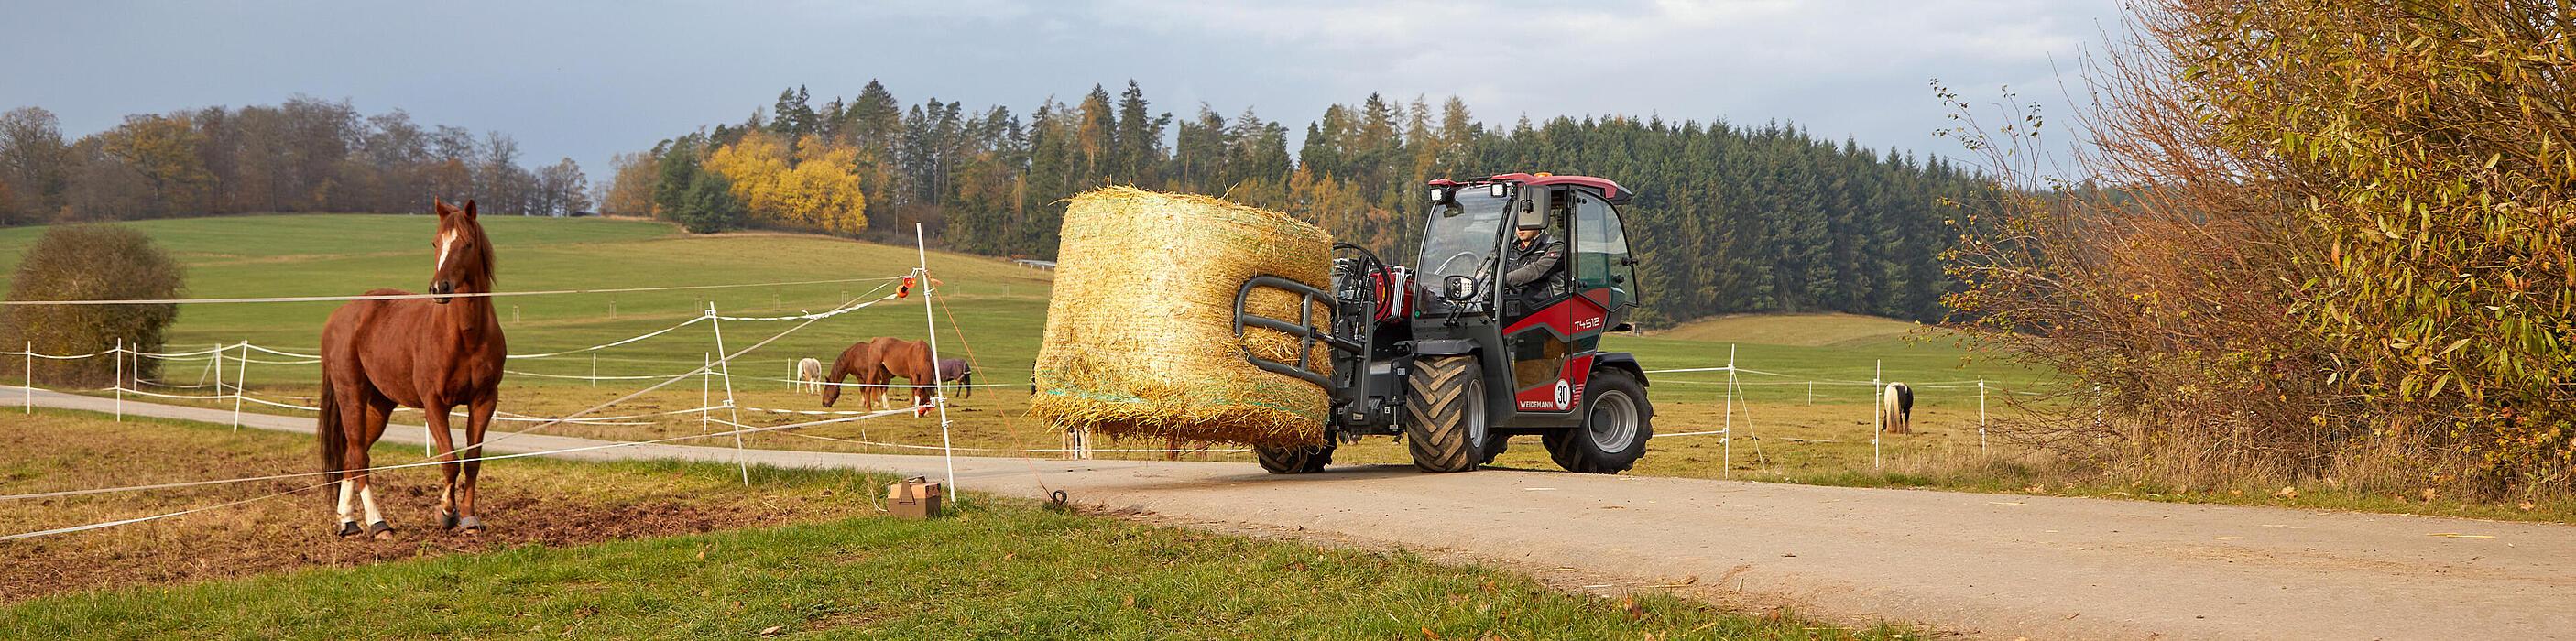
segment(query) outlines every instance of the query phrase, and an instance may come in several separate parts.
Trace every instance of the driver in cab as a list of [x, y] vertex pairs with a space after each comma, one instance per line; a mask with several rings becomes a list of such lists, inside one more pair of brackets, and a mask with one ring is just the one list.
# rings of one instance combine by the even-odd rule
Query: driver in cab
[[1544, 215], [1523, 214], [1516, 225], [1515, 240], [1509, 251], [1505, 281], [1508, 295], [1529, 306], [1542, 302], [1552, 294], [1552, 285], [1560, 279], [1563, 268], [1564, 243], [1546, 232]]

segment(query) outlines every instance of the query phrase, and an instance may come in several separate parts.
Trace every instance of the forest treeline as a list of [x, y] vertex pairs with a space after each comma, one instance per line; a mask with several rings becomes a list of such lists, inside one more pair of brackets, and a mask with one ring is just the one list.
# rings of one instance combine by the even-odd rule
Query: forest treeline
[[104, 131], [66, 141], [55, 114], [38, 107], [20, 107], [0, 115], [0, 226], [263, 212], [419, 212], [435, 197], [478, 200], [481, 211], [509, 214], [556, 215], [591, 210], [588, 179], [571, 158], [537, 168], [522, 167], [518, 143], [506, 134], [416, 123], [402, 110], [363, 116], [347, 102], [298, 97], [273, 106], [219, 107], [132, 116]]
[[1940, 298], [1952, 288], [1938, 259], [1955, 234], [1943, 221], [1945, 199], [1977, 192], [1984, 178], [1948, 163], [1816, 138], [1798, 127], [1777, 123], [1749, 126], [1619, 116], [1491, 124], [1477, 120], [1462, 101], [1390, 100], [1378, 95], [1324, 110], [1291, 153], [1290, 129], [1250, 108], [1229, 116], [1205, 105], [1185, 117], [1157, 111], [1134, 81], [1116, 96], [1098, 85], [1071, 105], [1049, 98], [1023, 117], [999, 106], [976, 109], [935, 98], [906, 107], [882, 83], [870, 82], [853, 97], [817, 103], [805, 87], [792, 88], [742, 122], [721, 124], [662, 141], [647, 151], [621, 155], [600, 205], [609, 213], [662, 216], [703, 232], [764, 225], [855, 234], [907, 235], [920, 222], [948, 246], [989, 255], [1051, 257], [1065, 198], [1110, 183], [1222, 196], [1318, 222], [1343, 240], [1408, 257], [1418, 232], [1422, 181], [1526, 171], [1597, 175], [1614, 179], [1640, 195], [1626, 211], [1648, 304], [1641, 320], [1653, 325], [1714, 314], [1779, 311], [1842, 311], [1931, 321], [1944, 316]]

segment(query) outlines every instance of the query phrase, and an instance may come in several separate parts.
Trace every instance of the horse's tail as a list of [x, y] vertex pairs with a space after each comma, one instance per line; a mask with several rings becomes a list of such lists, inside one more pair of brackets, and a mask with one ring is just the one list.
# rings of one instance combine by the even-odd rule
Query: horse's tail
[[960, 383], [963, 387], [961, 389], [961, 397], [970, 399], [973, 392], [973, 370], [970, 368], [961, 376]]
[[321, 382], [317, 407], [318, 414], [316, 432], [326, 484], [340, 481], [345, 472], [340, 468], [344, 465], [345, 439], [342, 432], [341, 415], [337, 408], [336, 394], [327, 374]]

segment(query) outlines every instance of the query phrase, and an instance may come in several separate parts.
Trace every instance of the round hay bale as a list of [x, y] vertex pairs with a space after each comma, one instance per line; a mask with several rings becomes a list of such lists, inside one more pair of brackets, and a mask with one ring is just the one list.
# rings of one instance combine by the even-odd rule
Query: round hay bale
[[[1294, 363], [1300, 342], [1284, 334], [1256, 328], [1234, 336], [1233, 299], [1240, 286], [1256, 275], [1278, 276], [1321, 288], [1329, 287], [1330, 236], [1318, 227], [1278, 213], [1213, 198], [1110, 187], [1075, 196], [1064, 218], [1054, 289], [1036, 368], [1032, 415], [1060, 427], [1118, 436], [1278, 446], [1322, 444], [1329, 399], [1321, 389], [1305, 382], [1259, 370], [1244, 359], [1243, 353]], [[1275, 290], [1261, 290], [1246, 301], [1250, 311], [1275, 318], [1297, 319], [1298, 298]], [[1329, 372], [1330, 349], [1317, 344], [1308, 355], [1310, 368]], [[1330, 308], [1318, 303], [1312, 321], [1328, 328]]]

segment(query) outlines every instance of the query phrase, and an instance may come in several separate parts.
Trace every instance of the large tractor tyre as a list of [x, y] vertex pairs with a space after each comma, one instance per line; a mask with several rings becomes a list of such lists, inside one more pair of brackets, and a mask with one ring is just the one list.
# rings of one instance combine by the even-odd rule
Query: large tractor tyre
[[1510, 434], [1490, 434], [1484, 441], [1479, 462], [1480, 466], [1490, 465], [1502, 454], [1508, 450]]
[[1431, 472], [1457, 472], [1475, 470], [1484, 458], [1481, 453], [1487, 430], [1486, 400], [1481, 368], [1472, 355], [1426, 357], [1418, 359], [1408, 378], [1411, 393], [1406, 402], [1405, 441], [1414, 463], [1421, 470]]
[[1583, 425], [1574, 429], [1553, 431], [1541, 439], [1555, 462], [1569, 472], [1615, 474], [1630, 469], [1643, 454], [1652, 433], [1651, 424], [1652, 408], [1641, 386], [1632, 375], [1622, 371], [1607, 369], [1595, 372], [1587, 386], [1585, 403], [1586, 413]]
[[1297, 446], [1281, 448], [1261, 447], [1254, 448], [1257, 459], [1263, 469], [1273, 474], [1294, 474], [1320, 472], [1330, 463], [1335, 446], [1329, 443], [1321, 446]]

